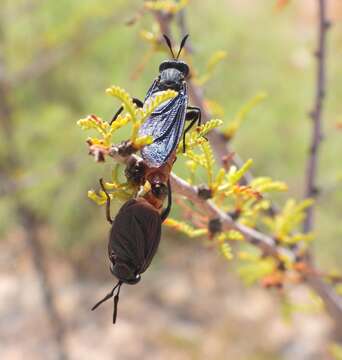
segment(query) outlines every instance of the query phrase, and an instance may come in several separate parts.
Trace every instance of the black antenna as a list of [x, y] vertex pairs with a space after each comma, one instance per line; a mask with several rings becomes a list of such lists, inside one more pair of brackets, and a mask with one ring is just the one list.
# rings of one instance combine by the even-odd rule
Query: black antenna
[[176, 59], [177, 61], [179, 57], [182, 50], [185, 45], [186, 41], [189, 36], [189, 34], [187, 34], [187, 36], [186, 34], [182, 40], [177, 56]]
[[121, 281], [118, 281], [118, 282], [108, 294], [102, 299], [94, 305], [91, 309], [93, 311], [98, 307], [104, 302], [113, 297], [114, 295], [114, 291], [121, 285]]
[[118, 288], [117, 293], [114, 298], [114, 302], [113, 319], [113, 324], [117, 323], [116, 322], [118, 308], [119, 296], [122, 283], [123, 282], [120, 282]]
[[[114, 307], [113, 314], [113, 324], [115, 324], [116, 323], [117, 313], [118, 304], [119, 300], [119, 296], [122, 283], [122, 282], [120, 279], [118, 282], [111, 291], [111, 292], [107, 294], [104, 298], [94, 305], [91, 310], [93, 311], [94, 310], [104, 302], [111, 298], [114, 296]], [[114, 293], [117, 288], [117, 293], [115, 296], [114, 295]]]
[[163, 35], [163, 36], [170, 50], [173, 57], [173, 59], [175, 59], [175, 55], [174, 55], [171, 42], [168, 36], [164, 34]]

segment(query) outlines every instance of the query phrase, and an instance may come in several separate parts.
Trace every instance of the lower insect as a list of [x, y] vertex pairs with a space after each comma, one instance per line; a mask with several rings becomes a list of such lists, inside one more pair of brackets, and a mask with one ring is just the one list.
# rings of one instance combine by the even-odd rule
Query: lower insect
[[161, 224], [166, 218], [170, 210], [171, 204], [171, 191], [169, 181], [167, 186], [168, 196], [168, 206], [164, 209], [158, 209], [150, 203], [150, 198], [154, 194], [148, 193], [143, 197], [128, 200], [120, 209], [114, 220], [112, 220], [110, 212], [110, 197], [101, 179], [99, 183], [107, 198], [106, 211], [107, 220], [111, 225], [110, 234], [108, 244], [108, 255], [111, 263], [110, 268], [111, 273], [118, 279], [117, 283], [109, 293], [101, 300], [93, 306], [92, 310], [94, 310], [104, 302], [113, 297], [114, 301], [113, 323], [116, 322], [119, 297], [120, 291], [122, 284], [128, 284], [133, 285], [139, 282], [141, 278], [141, 274], [148, 268], [154, 256], [157, 251], [161, 235]]

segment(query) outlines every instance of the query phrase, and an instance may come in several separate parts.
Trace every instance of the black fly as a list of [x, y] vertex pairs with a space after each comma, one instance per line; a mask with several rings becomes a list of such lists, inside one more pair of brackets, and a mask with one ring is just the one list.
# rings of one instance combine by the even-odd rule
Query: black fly
[[[154, 139], [152, 144], [145, 146], [141, 151], [142, 157], [150, 167], [159, 167], [164, 164], [176, 149], [183, 134], [183, 152], [185, 152], [185, 135], [197, 121], [199, 126], [201, 122], [201, 114], [200, 109], [196, 107], [188, 106], [188, 98], [186, 80], [189, 75], [189, 66], [183, 61], [179, 60], [179, 56], [186, 42], [188, 34], [183, 39], [176, 57], [174, 54], [170, 39], [165, 35], [163, 35], [172, 55], [173, 59], [163, 61], [159, 67], [159, 75], [153, 83], [148, 91], [143, 104], [139, 99], [134, 99], [135, 104], [140, 107], [143, 107], [144, 103], [149, 102], [162, 91], [169, 90], [174, 90], [178, 92], [176, 97], [166, 101], [157, 108], [143, 124], [139, 131], [139, 135], [151, 135]], [[123, 109], [121, 107], [113, 117], [112, 122], [116, 119]], [[190, 124], [184, 129], [185, 121], [190, 121]]]
[[150, 203], [147, 196], [128, 200], [120, 209], [113, 221], [110, 214], [110, 197], [105, 188], [101, 178], [100, 185], [106, 196], [106, 215], [107, 221], [111, 224], [111, 228], [108, 245], [108, 253], [111, 264], [110, 271], [118, 280], [117, 284], [113, 288], [106, 296], [92, 307], [92, 311], [109, 299], [114, 297], [113, 323], [117, 322], [116, 321], [120, 290], [122, 284], [128, 284], [132, 285], [136, 284], [140, 281], [142, 273], [146, 271], [157, 251], [161, 235], [161, 224], [167, 217], [171, 208], [171, 189], [168, 185], [168, 206], [164, 209], [157, 209]]

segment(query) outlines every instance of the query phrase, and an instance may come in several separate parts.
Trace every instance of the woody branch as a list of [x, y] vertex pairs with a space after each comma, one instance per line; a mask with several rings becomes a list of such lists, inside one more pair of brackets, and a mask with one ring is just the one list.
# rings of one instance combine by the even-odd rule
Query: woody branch
[[[326, 94], [326, 51], [327, 31], [331, 25], [327, 17], [327, 0], [317, 0], [319, 20], [318, 27], [318, 47], [315, 53], [315, 56], [317, 60], [316, 81], [316, 90], [313, 110], [309, 113], [312, 121], [312, 128], [311, 143], [309, 151], [309, 156], [307, 162], [305, 180], [305, 198], [315, 198], [318, 194], [317, 178], [318, 168], [318, 157], [320, 144], [323, 138], [322, 129], [322, 116], [324, 101]], [[314, 223], [314, 206], [307, 209], [307, 216], [303, 225], [304, 232], [309, 232], [313, 229]]]

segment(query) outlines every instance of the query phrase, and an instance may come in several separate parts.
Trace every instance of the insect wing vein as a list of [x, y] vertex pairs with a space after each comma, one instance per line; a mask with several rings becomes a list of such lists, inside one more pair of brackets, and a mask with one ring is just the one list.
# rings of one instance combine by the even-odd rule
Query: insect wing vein
[[[154, 112], [151, 115], [144, 123], [139, 131], [140, 135], [151, 135], [154, 139], [153, 143], [143, 148], [141, 152], [143, 157], [150, 165], [158, 167], [164, 163], [176, 147], [178, 144], [183, 130], [185, 118], [185, 112], [187, 104], [187, 95], [184, 88], [183, 91], [180, 91], [176, 98], [170, 100], [164, 103]], [[169, 106], [171, 102], [173, 106]]]

